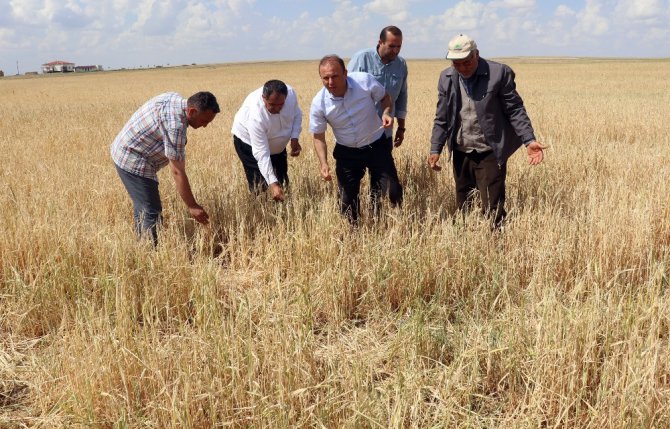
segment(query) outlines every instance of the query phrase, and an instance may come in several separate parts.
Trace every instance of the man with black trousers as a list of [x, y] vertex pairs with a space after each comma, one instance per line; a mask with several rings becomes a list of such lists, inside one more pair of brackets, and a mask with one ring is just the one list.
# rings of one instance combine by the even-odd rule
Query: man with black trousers
[[[393, 118], [391, 114], [391, 98], [383, 87], [372, 75], [362, 72], [347, 73], [343, 60], [338, 55], [327, 55], [319, 62], [319, 73], [324, 87], [316, 95], [311, 103], [310, 116], [310, 130], [313, 134], [315, 148], [320, 164], [320, 174], [325, 181], [332, 180], [327, 157], [327, 148], [325, 136], [327, 125], [331, 126], [336, 142], [333, 155], [336, 161], [336, 173], [339, 191], [341, 212], [354, 225], [358, 224], [360, 206], [359, 195], [361, 181], [367, 169], [371, 178], [370, 194], [375, 218], [379, 213], [379, 201], [382, 193], [383, 179], [394, 165], [390, 152], [384, 146], [387, 140], [383, 129], [393, 127]], [[381, 119], [377, 112], [376, 103], [380, 104], [382, 112]]]
[[440, 170], [439, 159], [445, 143], [452, 155], [457, 204], [465, 212], [469, 209], [474, 191], [479, 191], [483, 213], [490, 217], [494, 229], [501, 227], [506, 214], [504, 207], [507, 160], [520, 146], [525, 145], [530, 165], [537, 165], [543, 161], [543, 145], [536, 141], [533, 128], [515, 84], [515, 74], [509, 66], [481, 58], [475, 41], [466, 35], [461, 34], [449, 41], [447, 59], [452, 60], [452, 66], [441, 72], [438, 85], [438, 100], [432, 133], [431, 148], [428, 163], [433, 170]]
[[285, 197], [283, 189], [289, 183], [287, 155], [286, 148], [290, 141], [290, 156], [298, 156], [302, 150], [299, 141], [301, 129], [302, 112], [298, 105], [297, 97], [294, 89], [277, 79], [267, 81], [263, 87], [257, 89], [247, 96], [234, 118], [232, 129], [234, 145], [244, 169], [250, 192], [265, 191], [269, 185], [274, 201], [283, 201]]
[[[384, 86], [392, 101], [392, 108], [391, 113], [395, 118], [397, 125], [395, 137], [391, 128], [385, 130], [387, 140], [386, 149], [390, 152], [402, 144], [405, 134], [405, 121], [407, 113], [408, 92], [407, 88], [408, 70], [406, 62], [399, 54], [402, 45], [403, 37], [401, 30], [395, 26], [387, 26], [381, 30], [376, 47], [362, 50], [353, 55], [348, 64], [348, 71], [353, 72], [366, 72], [371, 74]], [[383, 182], [383, 189], [384, 195], [388, 189], [389, 200], [392, 206], [401, 207], [403, 199], [403, 187], [398, 176], [396, 167], [394, 164], [389, 175]], [[382, 113], [381, 106], [378, 105], [378, 113], [381, 117]]]

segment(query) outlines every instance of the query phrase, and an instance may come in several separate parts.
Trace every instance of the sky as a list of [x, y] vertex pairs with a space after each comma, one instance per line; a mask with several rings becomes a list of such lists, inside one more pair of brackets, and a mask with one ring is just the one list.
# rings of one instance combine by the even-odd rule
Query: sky
[[102, 65], [105, 69], [250, 61], [314, 59], [334, 53], [346, 58], [362, 48], [374, 47], [384, 26], [393, 25], [400, 27], [404, 34], [401, 56], [408, 58], [444, 58], [448, 41], [457, 34], [464, 33], [475, 39], [483, 57], [527, 56], [650, 57], [670, 57], [670, 0], [296, 0], [0, 0], [0, 69], [8, 75], [20, 72], [41, 71], [41, 64], [56, 60], [63, 60], [82, 65]]

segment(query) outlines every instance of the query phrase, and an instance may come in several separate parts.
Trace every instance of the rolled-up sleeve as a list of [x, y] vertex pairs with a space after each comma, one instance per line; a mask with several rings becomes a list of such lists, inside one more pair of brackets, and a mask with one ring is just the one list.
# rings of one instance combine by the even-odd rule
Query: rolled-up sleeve
[[168, 159], [173, 160], [180, 161], [185, 159], [186, 132], [186, 128], [183, 126], [178, 127], [166, 127], [162, 130], [163, 134], [163, 140], [165, 151], [165, 155]]
[[319, 92], [312, 102], [310, 108], [310, 112], [309, 129], [311, 133], [316, 134], [325, 132], [327, 128], [327, 123], [325, 113], [321, 105], [320, 98], [323, 93]]
[[405, 119], [407, 114], [408, 91], [407, 79], [408, 73], [405, 67], [404, 78], [402, 84], [401, 89], [395, 103], [395, 116], [400, 119]]
[[385, 97], [386, 93], [386, 89], [371, 75], [367, 73], [368, 77], [367, 85], [374, 101], [377, 102], [381, 101]]
[[159, 116], [158, 126], [163, 137], [164, 151], [165, 156], [170, 160], [180, 161], [185, 159], [186, 131], [188, 126], [185, 116], [181, 109], [181, 103], [177, 104], [166, 104], [160, 109]]

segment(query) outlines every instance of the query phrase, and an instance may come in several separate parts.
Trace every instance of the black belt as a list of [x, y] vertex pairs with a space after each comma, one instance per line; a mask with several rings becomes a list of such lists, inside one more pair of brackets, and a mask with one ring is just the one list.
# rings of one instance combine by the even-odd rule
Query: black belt
[[387, 137], [385, 133], [382, 133], [382, 134], [378, 139], [371, 143], [363, 146], [355, 147], [347, 146], [336, 142], [336, 144], [342, 147], [347, 149], [358, 150], [366, 150], [374, 148], [376, 146], [383, 144], [387, 141]]

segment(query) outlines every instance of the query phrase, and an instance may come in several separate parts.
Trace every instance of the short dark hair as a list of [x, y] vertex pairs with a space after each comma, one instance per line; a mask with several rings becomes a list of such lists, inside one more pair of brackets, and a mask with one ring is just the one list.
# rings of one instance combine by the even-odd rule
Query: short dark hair
[[387, 26], [382, 29], [379, 37], [380, 41], [384, 42], [386, 41], [387, 33], [391, 33], [393, 35], [397, 37], [402, 37], [402, 32], [398, 27], [394, 26]]
[[214, 113], [220, 113], [220, 108], [217, 101], [215, 96], [210, 92], [205, 91], [201, 91], [194, 94], [188, 98], [187, 103], [187, 107], [192, 107], [196, 109], [201, 112], [205, 111], [210, 110]]
[[341, 65], [342, 71], [346, 71], [346, 68], [343, 59], [337, 55], [333, 54], [331, 54], [323, 57], [320, 61], [319, 66], [319, 70], [324, 64], [329, 63], [337, 63]]
[[274, 79], [266, 82], [263, 87], [262, 94], [263, 98], [268, 99], [273, 93], [277, 93], [282, 95], [286, 97], [288, 93], [288, 89], [286, 85], [283, 81]]

